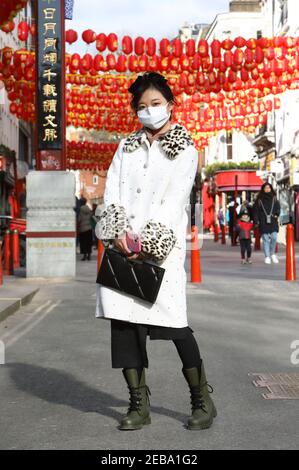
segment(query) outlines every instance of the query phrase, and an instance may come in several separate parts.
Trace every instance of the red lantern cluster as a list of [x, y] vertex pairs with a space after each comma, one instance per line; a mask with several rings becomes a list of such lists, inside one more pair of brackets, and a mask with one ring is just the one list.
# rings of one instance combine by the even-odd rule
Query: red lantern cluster
[[0, 25], [1, 25], [8, 20], [12, 20], [17, 14], [17, 13], [25, 7], [28, 1], [29, 0], [2, 0], [1, 2], [0, 15]]
[[[140, 125], [130, 106], [129, 88], [139, 72], [157, 71], [166, 76], [178, 103], [173, 110], [174, 119], [187, 127], [194, 138], [198, 149], [203, 149], [208, 143], [210, 137], [221, 130], [230, 131], [235, 128], [251, 134], [266, 122], [268, 112], [280, 106], [279, 95], [286, 90], [299, 88], [299, 39], [290, 37], [250, 39], [239, 37], [234, 40], [214, 41], [210, 44], [201, 39], [197, 45], [192, 39], [183, 44], [178, 37], [172, 41], [163, 38], [158, 45], [154, 38], [148, 38], [124, 36], [120, 42], [115, 34], [97, 34], [91, 30], [85, 30], [81, 36], [88, 45], [94, 43], [98, 52], [94, 55], [87, 53], [81, 56], [77, 53], [66, 54], [67, 80], [66, 100], [68, 125], [87, 129], [104, 130], [112, 134], [127, 134], [137, 129]], [[28, 121], [34, 121], [35, 95], [35, 55], [24, 49], [15, 51], [7, 47], [1, 51], [0, 78], [4, 83], [11, 103], [10, 108], [12, 113]], [[98, 156], [103, 150], [92, 148], [86, 142], [86, 147], [69, 148], [72, 158], [70, 165], [80, 157], [80, 151], [84, 151], [84, 158], [80, 164], [96, 165], [95, 159], [89, 162], [87, 152]], [[18, 24], [18, 31], [25, 41], [29, 32], [27, 22]], [[77, 41], [78, 33], [69, 29], [66, 33], [66, 40], [70, 45]], [[275, 95], [275, 99], [269, 99], [270, 94]]]
[[106, 171], [109, 167], [118, 145], [118, 143], [110, 142], [103, 142], [99, 143], [89, 142], [79, 142], [69, 141], [67, 144], [67, 168], [71, 170], [102, 170]]

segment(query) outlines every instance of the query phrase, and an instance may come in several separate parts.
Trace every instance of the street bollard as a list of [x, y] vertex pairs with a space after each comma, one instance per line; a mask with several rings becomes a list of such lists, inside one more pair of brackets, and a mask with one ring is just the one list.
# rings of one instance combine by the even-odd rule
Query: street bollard
[[214, 237], [214, 242], [218, 242], [219, 241], [219, 237], [218, 226], [215, 222], [213, 225]]
[[12, 233], [12, 251], [13, 267], [14, 269], [20, 267], [20, 257], [19, 238], [19, 233], [17, 229], [14, 229]]
[[286, 280], [289, 281], [295, 281], [296, 279], [296, 266], [295, 253], [294, 232], [294, 227], [291, 223], [287, 225], [286, 234]]
[[198, 283], [202, 282], [201, 271], [200, 257], [200, 253], [198, 239], [198, 227], [194, 225], [191, 229], [191, 282], [194, 283]]
[[97, 266], [97, 271], [98, 273], [100, 268], [102, 257], [102, 255], [104, 251], [104, 247], [102, 242], [100, 241], [102, 240], [98, 240], [98, 249]]
[[2, 240], [0, 243], [0, 286], [3, 285], [3, 274], [2, 259]]
[[254, 249], [255, 251], [259, 251], [261, 250], [260, 237], [260, 233], [259, 228], [255, 228], [257, 229], [254, 229], [255, 242]]
[[13, 275], [13, 266], [12, 253], [11, 238], [11, 234], [10, 230], [6, 230], [5, 232], [4, 239], [4, 272], [3, 270], [4, 275]]
[[225, 225], [222, 225], [221, 228], [221, 240], [222, 244], [226, 244], [226, 229]]

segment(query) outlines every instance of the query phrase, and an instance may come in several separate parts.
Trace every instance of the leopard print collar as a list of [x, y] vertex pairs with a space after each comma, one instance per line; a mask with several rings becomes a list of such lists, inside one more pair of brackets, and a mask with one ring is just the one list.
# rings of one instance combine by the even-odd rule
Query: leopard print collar
[[[184, 126], [178, 123], [173, 125], [172, 125], [170, 130], [165, 134], [158, 139], [165, 154], [171, 160], [175, 159], [179, 154], [189, 146], [194, 144], [194, 143], [190, 135]], [[140, 147], [144, 143], [147, 138], [144, 128], [131, 134], [126, 140], [123, 148], [124, 152], [130, 153], [134, 151]]]

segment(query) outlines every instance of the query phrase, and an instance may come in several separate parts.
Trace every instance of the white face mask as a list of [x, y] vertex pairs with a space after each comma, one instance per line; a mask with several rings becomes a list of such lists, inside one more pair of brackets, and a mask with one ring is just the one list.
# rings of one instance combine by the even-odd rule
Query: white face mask
[[170, 115], [171, 113], [167, 111], [167, 104], [162, 106], [148, 107], [137, 112], [138, 118], [142, 125], [151, 129], [158, 129], [163, 127], [166, 122], [170, 119]]

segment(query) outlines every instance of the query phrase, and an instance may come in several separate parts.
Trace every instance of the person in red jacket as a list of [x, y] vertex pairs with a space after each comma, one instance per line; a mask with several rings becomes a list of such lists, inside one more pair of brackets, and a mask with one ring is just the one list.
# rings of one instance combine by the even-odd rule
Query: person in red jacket
[[[250, 216], [248, 211], [243, 211], [241, 216], [237, 223], [237, 231], [239, 235], [241, 254], [242, 261], [240, 262], [243, 264], [247, 263], [250, 264], [252, 263], [251, 258], [252, 249], [251, 248], [251, 231], [253, 228], [253, 222], [250, 221]], [[245, 261], [245, 252], [247, 257]]]

